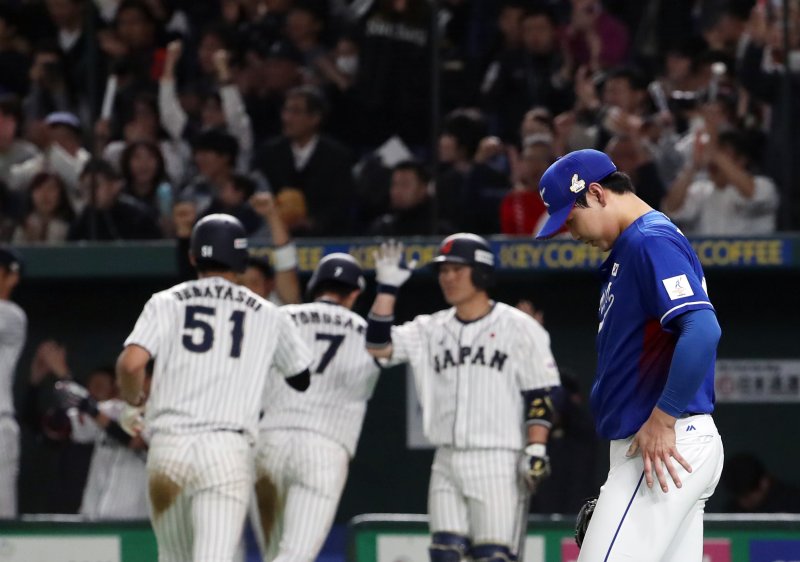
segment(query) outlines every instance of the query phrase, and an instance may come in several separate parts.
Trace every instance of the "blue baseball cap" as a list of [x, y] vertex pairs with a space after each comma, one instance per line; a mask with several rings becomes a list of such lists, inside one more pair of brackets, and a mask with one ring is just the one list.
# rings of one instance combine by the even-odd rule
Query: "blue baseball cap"
[[617, 171], [617, 167], [605, 153], [591, 149], [585, 149], [572, 152], [556, 160], [544, 173], [540, 182], [539, 192], [550, 216], [536, 237], [538, 239], [548, 238], [554, 235], [564, 224], [576, 201], [592, 182], [597, 182]]

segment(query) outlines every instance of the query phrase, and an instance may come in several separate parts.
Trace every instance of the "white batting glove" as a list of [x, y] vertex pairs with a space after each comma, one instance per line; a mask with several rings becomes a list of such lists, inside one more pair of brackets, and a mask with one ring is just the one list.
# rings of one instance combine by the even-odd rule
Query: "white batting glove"
[[402, 243], [394, 240], [390, 240], [381, 244], [380, 250], [373, 253], [375, 261], [376, 278], [379, 285], [383, 285], [387, 287], [398, 288], [408, 280], [412, 273], [418, 261], [414, 260], [406, 264], [403, 263], [403, 255], [404, 247]]
[[118, 421], [121, 428], [127, 433], [133, 437], [140, 434], [144, 427], [144, 413], [142, 407], [136, 407], [126, 404], [120, 414]]

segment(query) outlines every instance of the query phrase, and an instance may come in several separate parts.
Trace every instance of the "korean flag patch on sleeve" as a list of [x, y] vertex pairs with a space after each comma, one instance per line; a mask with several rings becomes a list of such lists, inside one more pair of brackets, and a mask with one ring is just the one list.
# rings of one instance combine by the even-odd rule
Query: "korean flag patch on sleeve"
[[680, 275], [662, 280], [666, 290], [671, 300], [676, 300], [695, 295], [691, 287], [688, 278], [684, 273]]

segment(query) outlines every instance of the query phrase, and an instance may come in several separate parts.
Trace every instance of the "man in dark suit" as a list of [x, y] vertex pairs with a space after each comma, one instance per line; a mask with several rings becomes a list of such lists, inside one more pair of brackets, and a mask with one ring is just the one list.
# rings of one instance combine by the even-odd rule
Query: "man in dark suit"
[[351, 234], [354, 212], [352, 164], [352, 157], [348, 149], [333, 139], [319, 132], [327, 109], [326, 101], [316, 89], [304, 86], [290, 90], [287, 94], [281, 115], [283, 132], [281, 136], [268, 142], [256, 154], [254, 166], [262, 172], [276, 195], [287, 189], [299, 190], [304, 197], [308, 216], [301, 226], [291, 227], [295, 236], [323, 236]]

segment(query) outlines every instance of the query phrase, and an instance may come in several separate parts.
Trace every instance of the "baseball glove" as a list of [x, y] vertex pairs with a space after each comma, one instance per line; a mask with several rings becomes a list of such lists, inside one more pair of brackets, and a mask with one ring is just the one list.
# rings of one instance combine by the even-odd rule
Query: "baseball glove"
[[597, 498], [591, 498], [585, 502], [579, 511], [577, 518], [575, 532], [575, 539], [578, 546], [580, 548], [582, 544], [593, 514], [597, 502]]
[[74, 407], [83, 412], [95, 418], [99, 413], [96, 401], [90, 395], [87, 389], [74, 381], [61, 380], [56, 382], [54, 388], [55, 396], [60, 408], [65, 409]]

